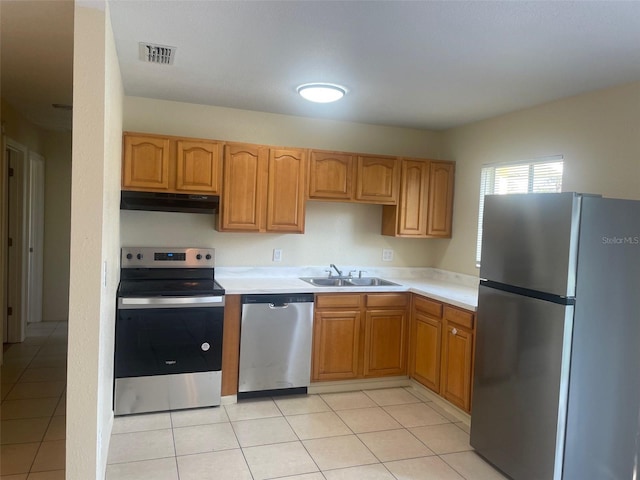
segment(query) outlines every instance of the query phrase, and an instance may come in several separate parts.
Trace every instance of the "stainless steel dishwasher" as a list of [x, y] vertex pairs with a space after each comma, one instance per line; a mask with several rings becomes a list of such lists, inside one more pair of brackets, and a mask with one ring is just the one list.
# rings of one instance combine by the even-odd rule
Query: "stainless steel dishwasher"
[[310, 382], [311, 366], [311, 352], [314, 294], [262, 294], [262, 295], [242, 295], [242, 307], [238, 399], [269, 395], [300, 393], [306, 393]]

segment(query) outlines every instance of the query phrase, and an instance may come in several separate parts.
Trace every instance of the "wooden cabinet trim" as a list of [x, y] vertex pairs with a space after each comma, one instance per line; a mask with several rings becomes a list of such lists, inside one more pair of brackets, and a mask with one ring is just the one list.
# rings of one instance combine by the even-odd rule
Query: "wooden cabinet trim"
[[449, 322], [453, 322], [459, 325], [470, 329], [474, 329], [474, 313], [469, 311], [463, 310], [449, 305], [445, 305], [444, 310], [444, 316]]
[[365, 306], [369, 308], [392, 307], [407, 307], [409, 302], [409, 295], [405, 293], [376, 293], [372, 294], [364, 294], [365, 298]]
[[238, 390], [239, 359], [240, 345], [241, 305], [241, 295], [225, 295], [225, 302], [223, 332], [222, 365], [222, 376], [221, 395], [236, 395]]
[[351, 308], [360, 309], [361, 305], [361, 294], [317, 294], [315, 298], [315, 305], [316, 309], [331, 308]]
[[438, 318], [442, 318], [443, 314], [443, 305], [441, 302], [430, 299], [429, 298], [416, 295], [414, 295], [413, 300], [413, 305], [416, 310], [424, 312], [429, 315]]

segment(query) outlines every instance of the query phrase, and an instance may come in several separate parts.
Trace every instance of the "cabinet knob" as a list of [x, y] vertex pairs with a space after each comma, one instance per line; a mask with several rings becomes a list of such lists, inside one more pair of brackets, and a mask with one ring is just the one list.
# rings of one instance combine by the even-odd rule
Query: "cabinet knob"
[[453, 335], [457, 335], [458, 332], [456, 328], [454, 327], [451, 331], [451, 332]]

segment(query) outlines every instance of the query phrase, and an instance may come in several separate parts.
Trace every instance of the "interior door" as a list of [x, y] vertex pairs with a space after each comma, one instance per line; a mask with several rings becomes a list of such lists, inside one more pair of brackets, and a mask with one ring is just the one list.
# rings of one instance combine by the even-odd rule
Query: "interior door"
[[29, 157], [29, 184], [28, 188], [29, 198], [28, 248], [29, 246], [28, 265], [27, 320], [30, 323], [42, 321], [43, 270], [44, 219], [44, 187], [45, 165], [44, 158], [32, 152]]

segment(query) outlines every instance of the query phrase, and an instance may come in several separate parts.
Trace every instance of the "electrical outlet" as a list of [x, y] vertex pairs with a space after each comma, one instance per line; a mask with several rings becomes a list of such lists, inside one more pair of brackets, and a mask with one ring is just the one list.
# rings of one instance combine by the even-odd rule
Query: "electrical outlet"
[[383, 249], [382, 254], [382, 260], [385, 261], [393, 261], [394, 253], [392, 249]]
[[273, 251], [272, 261], [275, 262], [281, 262], [282, 260], [282, 249], [278, 248], [274, 248]]

